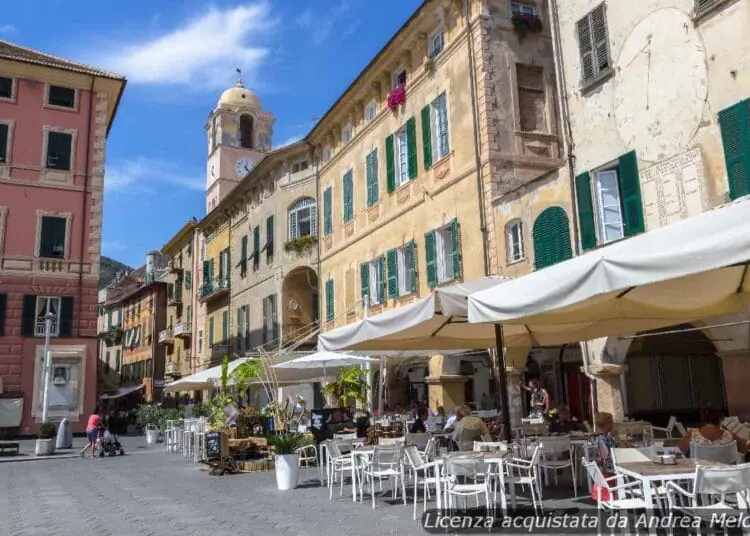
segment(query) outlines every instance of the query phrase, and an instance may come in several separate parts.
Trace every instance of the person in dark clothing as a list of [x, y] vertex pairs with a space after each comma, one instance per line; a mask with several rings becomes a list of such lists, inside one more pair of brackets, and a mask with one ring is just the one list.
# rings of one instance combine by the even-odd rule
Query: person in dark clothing
[[549, 433], [556, 434], [569, 434], [569, 433], [582, 430], [578, 422], [572, 420], [569, 408], [566, 406], [562, 406], [558, 408], [558, 418], [550, 423], [549, 428]]
[[423, 408], [420, 408], [417, 413], [417, 418], [411, 426], [408, 432], [414, 434], [419, 433], [427, 433], [425, 422], [427, 418], [427, 410]]

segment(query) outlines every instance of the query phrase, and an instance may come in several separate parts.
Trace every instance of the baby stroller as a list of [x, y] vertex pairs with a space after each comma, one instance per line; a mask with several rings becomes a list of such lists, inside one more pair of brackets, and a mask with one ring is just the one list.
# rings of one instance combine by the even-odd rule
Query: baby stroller
[[102, 431], [100, 430], [99, 436], [97, 441], [99, 445], [99, 457], [109, 456], [124, 455], [125, 453], [123, 448], [116, 435], [112, 434], [107, 430]]

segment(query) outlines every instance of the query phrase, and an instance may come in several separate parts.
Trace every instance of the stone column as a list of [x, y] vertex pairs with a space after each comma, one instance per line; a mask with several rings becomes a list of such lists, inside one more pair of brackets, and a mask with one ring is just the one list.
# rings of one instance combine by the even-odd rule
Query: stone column
[[523, 417], [523, 398], [524, 394], [520, 387], [523, 377], [523, 369], [516, 367], [506, 367], [506, 371], [508, 395], [510, 419], [511, 425], [514, 429], [521, 426], [521, 420]]
[[428, 376], [424, 379], [427, 385], [429, 405], [430, 409], [434, 411], [438, 406], [442, 406], [448, 415], [455, 407], [465, 403], [464, 388], [467, 378], [459, 374], [459, 360], [441, 355], [435, 355], [429, 361]]
[[590, 366], [590, 372], [596, 379], [596, 391], [598, 411], [611, 413], [616, 421], [622, 421], [624, 418], [624, 409], [620, 378], [626, 368], [623, 365], [595, 363]]

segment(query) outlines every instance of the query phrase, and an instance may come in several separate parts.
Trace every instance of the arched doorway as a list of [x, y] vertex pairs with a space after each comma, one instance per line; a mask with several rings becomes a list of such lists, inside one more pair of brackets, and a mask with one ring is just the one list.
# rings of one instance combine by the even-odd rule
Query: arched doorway
[[302, 341], [306, 344], [315, 345], [314, 333], [318, 325], [318, 276], [312, 268], [305, 266], [293, 269], [285, 278], [282, 289], [282, 332], [285, 345]]
[[[628, 414], [634, 418], [642, 418], [658, 424], [666, 423], [671, 414], [686, 423], [698, 423], [700, 408], [710, 406], [727, 409], [721, 360], [716, 354], [714, 343], [701, 331], [678, 331], [693, 328], [690, 324], [686, 324], [643, 334], [648, 336], [634, 338], [629, 348], [625, 362], [627, 366], [626, 379]], [[658, 334], [664, 330], [669, 333]]]

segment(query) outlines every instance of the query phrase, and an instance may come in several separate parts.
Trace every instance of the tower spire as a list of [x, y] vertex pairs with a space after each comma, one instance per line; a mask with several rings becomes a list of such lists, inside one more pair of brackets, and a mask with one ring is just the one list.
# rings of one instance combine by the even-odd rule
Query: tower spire
[[240, 68], [238, 67], [236, 68], [237, 76], [237, 81], [236, 86], [239, 87], [244, 87], [243, 81], [242, 78], [242, 72]]

